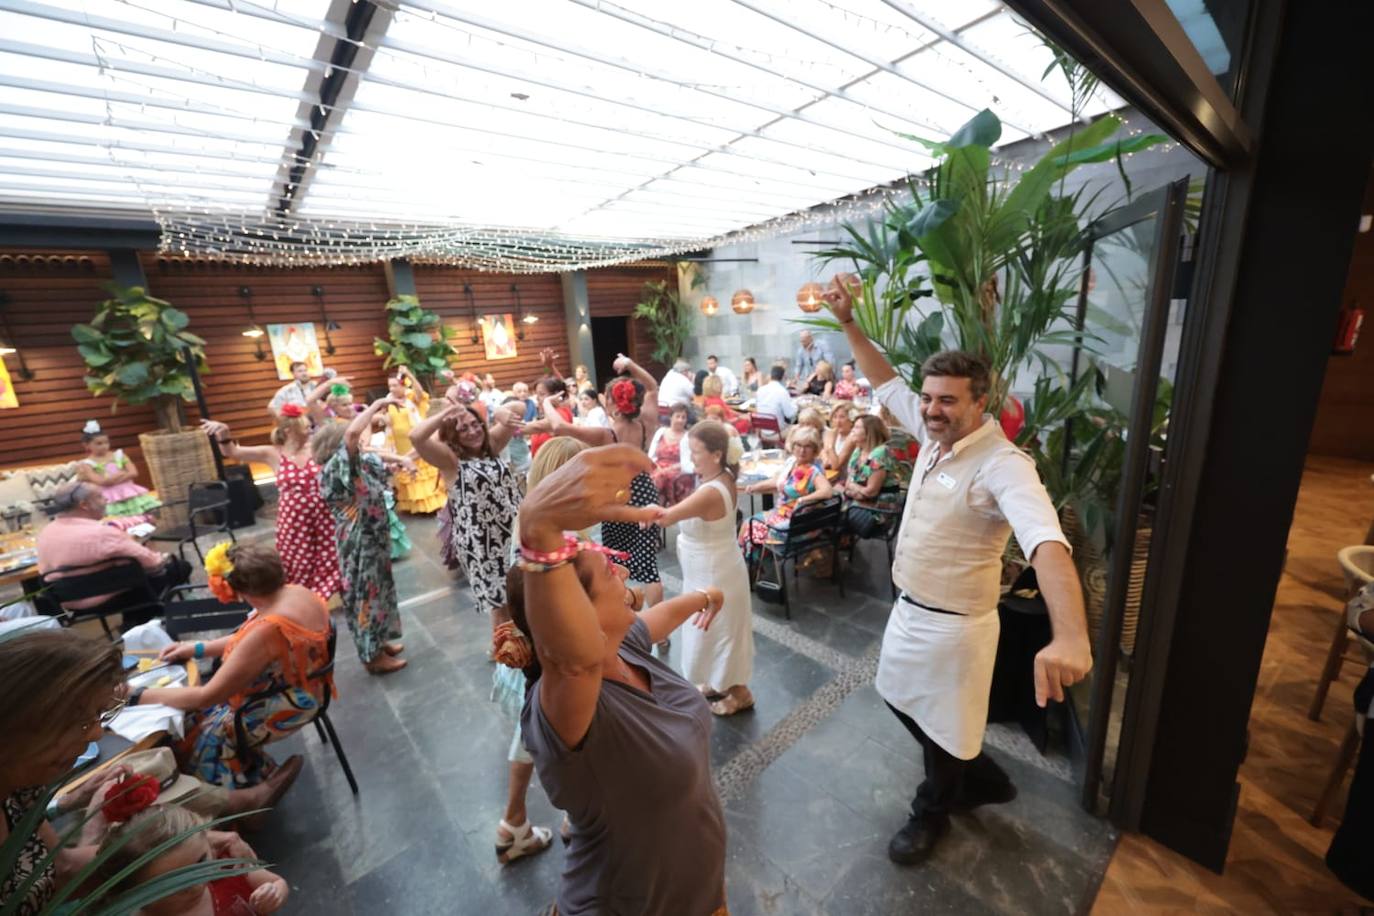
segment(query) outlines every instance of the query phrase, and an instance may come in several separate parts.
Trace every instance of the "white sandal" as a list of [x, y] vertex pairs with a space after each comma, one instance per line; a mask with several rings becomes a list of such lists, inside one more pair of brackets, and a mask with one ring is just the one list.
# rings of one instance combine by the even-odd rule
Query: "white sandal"
[[[502, 864], [507, 864], [523, 856], [536, 854], [545, 850], [551, 845], [552, 831], [544, 827], [532, 826], [528, 820], [519, 827], [513, 827], [502, 819], [497, 835], [497, 842], [495, 848], [498, 861]], [[511, 840], [504, 839], [501, 830], [511, 834]]]

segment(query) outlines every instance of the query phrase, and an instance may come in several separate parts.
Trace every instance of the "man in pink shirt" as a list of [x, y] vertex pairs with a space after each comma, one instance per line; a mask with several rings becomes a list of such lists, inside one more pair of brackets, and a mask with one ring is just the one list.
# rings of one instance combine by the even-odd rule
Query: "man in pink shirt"
[[[189, 577], [190, 565], [177, 557], [144, 547], [122, 530], [102, 523], [105, 511], [105, 500], [100, 487], [80, 481], [73, 481], [59, 489], [54, 496], [54, 505], [59, 515], [40, 532], [37, 541], [38, 570], [43, 574], [64, 568], [85, 567], [125, 557], [137, 560], [148, 574], [149, 584], [155, 596], [172, 586], [185, 583]], [[108, 594], [71, 602], [63, 606], [70, 610], [83, 610], [101, 605], [116, 595]], [[146, 621], [151, 614], [146, 610], [138, 615], [144, 619], [125, 619], [125, 627]]]

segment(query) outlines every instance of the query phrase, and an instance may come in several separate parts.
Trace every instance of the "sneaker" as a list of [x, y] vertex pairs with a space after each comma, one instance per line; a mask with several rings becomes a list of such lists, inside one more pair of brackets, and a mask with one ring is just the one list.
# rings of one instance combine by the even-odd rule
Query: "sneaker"
[[902, 865], [915, 865], [923, 863], [932, 853], [940, 839], [949, 831], [949, 819], [947, 815], [920, 814], [911, 816], [906, 824], [891, 839], [888, 849], [888, 856], [894, 863]]

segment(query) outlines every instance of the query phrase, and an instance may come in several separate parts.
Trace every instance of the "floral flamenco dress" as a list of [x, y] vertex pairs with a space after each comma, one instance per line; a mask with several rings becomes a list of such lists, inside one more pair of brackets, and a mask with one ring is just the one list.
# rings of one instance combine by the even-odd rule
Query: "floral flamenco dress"
[[747, 561], [752, 567], [761, 559], [763, 550], [762, 545], [777, 538], [770, 529], [786, 528], [789, 520], [796, 510], [798, 500], [816, 491], [818, 479], [823, 478], [823, 470], [819, 462], [797, 467], [794, 459], [789, 459], [783, 470], [777, 490], [778, 501], [773, 510], [767, 513], [757, 513], [743, 523], [740, 531], [738, 541]]
[[[174, 747], [181, 770], [208, 783], [231, 789], [251, 787], [265, 781], [278, 764], [262, 749], [265, 744], [288, 736], [312, 721], [327, 689], [333, 691], [332, 678], [313, 679], [308, 676], [328, 662], [328, 627], [316, 631], [279, 615], [253, 613], [232, 637], [222, 656], [226, 662], [242, 639], [255, 629], [270, 628], [275, 631], [272, 660], [248, 686], [224, 703], [186, 714], [186, 736]], [[235, 724], [237, 710], [248, 705], [242, 721], [248, 748], [239, 748]], [[285, 689], [266, 700], [249, 704], [249, 697], [265, 691]], [[320, 598], [321, 620], [328, 617]]]
[[334, 514], [343, 586], [342, 599], [343, 613], [361, 660], [368, 665], [381, 654], [383, 643], [401, 638], [401, 622], [391, 565], [390, 532], [385, 496], [388, 489], [388, 475], [384, 464], [378, 455], [368, 452], [350, 453], [346, 444], [342, 444], [321, 470], [320, 485], [323, 498]]
[[[416, 457], [414, 472], [400, 471], [395, 476], [396, 499], [398, 511], [416, 514], [431, 514], [444, 505], [446, 497], [445, 490], [437, 468]], [[390, 449], [396, 455], [407, 455], [413, 450], [409, 432], [428, 414], [430, 399], [425, 393], [416, 394], [412, 391], [407, 396], [407, 403], [404, 407], [388, 406]]]
[[342, 590], [342, 585], [333, 518], [321, 495], [319, 467], [311, 457], [299, 466], [282, 452], [276, 479], [279, 492], [276, 549], [281, 558], [287, 582], [307, 587], [326, 600]]
[[[151, 521], [147, 514], [162, 505], [161, 501], [146, 488], [130, 479], [122, 483], [100, 486], [106, 501], [106, 522], [124, 530]], [[82, 460], [102, 478], [125, 469], [129, 462], [121, 448], [103, 459], [89, 458]]]

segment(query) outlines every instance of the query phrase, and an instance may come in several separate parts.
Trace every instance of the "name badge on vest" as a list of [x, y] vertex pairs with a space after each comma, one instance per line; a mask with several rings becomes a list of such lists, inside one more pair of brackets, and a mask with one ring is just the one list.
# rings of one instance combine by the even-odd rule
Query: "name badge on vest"
[[937, 482], [942, 486], [949, 490], [953, 490], [957, 483], [955, 479], [947, 473], [942, 471], [937, 476]]

